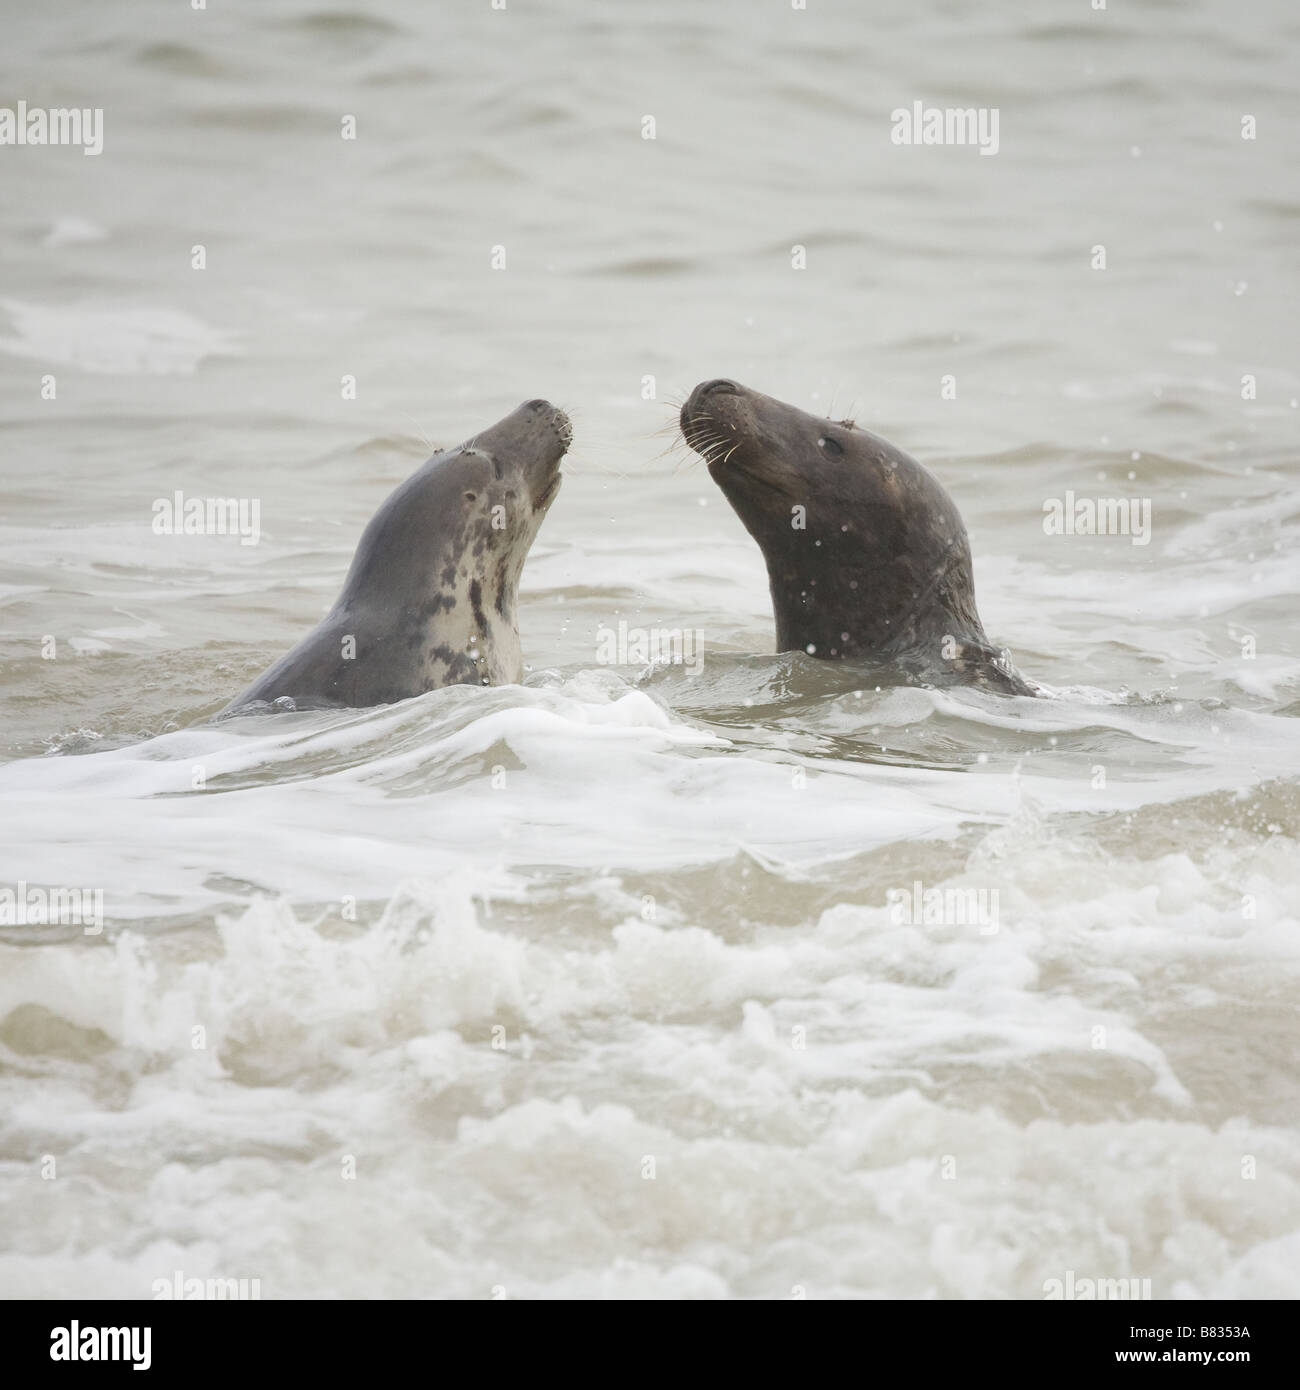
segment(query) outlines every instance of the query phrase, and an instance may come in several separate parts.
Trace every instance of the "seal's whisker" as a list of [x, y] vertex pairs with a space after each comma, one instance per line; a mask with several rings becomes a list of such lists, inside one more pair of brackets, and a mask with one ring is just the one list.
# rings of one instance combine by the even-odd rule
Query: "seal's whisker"
[[694, 449], [679, 459], [673, 471], [673, 475], [677, 476], [683, 472], [692, 469], [700, 462], [708, 463], [710, 459], [708, 454]]
[[659, 453], [654, 456], [654, 462], [679, 451], [684, 451], [688, 463], [693, 461], [692, 456], [698, 452], [725, 442], [721, 435], [717, 435], [693, 426], [688, 433], [677, 429]]
[[430, 450], [432, 454], [437, 454], [440, 450], [420, 424], [418, 420], [405, 411], [400, 413], [411, 422], [424, 445]]
[[711, 430], [703, 430], [695, 431], [685, 441], [693, 447], [699, 442], [721, 444], [728, 443], [734, 436], [732, 432], [724, 430], [720, 426], [716, 426]]
[[648, 431], [645, 437], [651, 438], [668, 434], [679, 434], [681, 431], [681, 425], [679, 419], [674, 418], [665, 422], [653, 431]]
[[688, 425], [681, 430], [681, 435], [691, 447], [695, 447], [696, 441], [704, 438], [709, 435], [719, 435], [726, 428], [711, 417], [701, 414], [690, 421]]
[[728, 440], [720, 438], [711, 438], [709, 439], [699, 439], [689, 442], [691, 451], [710, 461], [713, 455], [727, 445]]

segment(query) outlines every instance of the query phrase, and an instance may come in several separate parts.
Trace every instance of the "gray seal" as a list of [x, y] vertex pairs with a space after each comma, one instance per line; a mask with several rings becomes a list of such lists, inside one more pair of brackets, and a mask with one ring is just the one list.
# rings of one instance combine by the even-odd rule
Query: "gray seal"
[[974, 685], [1009, 694], [1040, 694], [1012, 667], [1008, 654], [988, 641], [976, 609], [970, 545], [954, 501], [930, 471], [890, 443], [848, 421], [829, 421], [720, 377], [697, 385], [679, 412], [685, 442], [706, 460], [709, 472], [763, 552], [769, 576], [778, 651], [802, 650], [817, 658], [864, 662], [893, 673], [905, 683]]
[[222, 711], [222, 716], [252, 707], [363, 707], [397, 702], [449, 684], [511, 684], [523, 678], [516, 612], [518, 586], [525, 559], [561, 483], [559, 464], [573, 437], [567, 416], [545, 400], [532, 400], [460, 446], [437, 453], [391, 494], [365, 528], [338, 600], [320, 624]]

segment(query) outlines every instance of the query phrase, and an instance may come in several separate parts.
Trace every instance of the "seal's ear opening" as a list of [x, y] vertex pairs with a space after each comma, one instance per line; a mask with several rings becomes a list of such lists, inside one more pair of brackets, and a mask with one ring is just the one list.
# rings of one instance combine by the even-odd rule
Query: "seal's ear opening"
[[471, 502], [474, 502], [478, 500], [478, 494], [472, 491], [465, 491], [463, 495], [465, 499]]

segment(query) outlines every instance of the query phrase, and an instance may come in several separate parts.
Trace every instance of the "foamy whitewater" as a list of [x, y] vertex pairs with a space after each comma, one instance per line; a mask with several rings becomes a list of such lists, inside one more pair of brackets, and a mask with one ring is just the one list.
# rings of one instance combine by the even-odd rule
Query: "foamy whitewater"
[[[1300, 1297], [1300, 736], [1300, 482], [1294, 324], [1298, 12], [1291, 4], [1019, 5], [540, 4], [186, 7], [84, 2], [7, 18], [0, 106], [102, 108], [102, 148], [0, 147], [0, 643], [0, 893], [84, 889], [100, 920], [0, 925], [0, 1296], [153, 1298], [158, 1280], [256, 1280], [261, 1297], [652, 1298], [1037, 1298], [1081, 1280], [1148, 1280], [1152, 1298]], [[984, 625], [1050, 699], [885, 687], [802, 654], [775, 654], [763, 559], [698, 461], [674, 441], [675, 406], [699, 379], [725, 374], [806, 409], [854, 418], [933, 466], [967, 520]], [[444, 689], [389, 708], [207, 720], [330, 606], [366, 519], [419, 461], [538, 395], [569, 409], [577, 432], [563, 487], [523, 573], [521, 687]], [[176, 494], [258, 501], [258, 541], [156, 532], [153, 504]], [[891, 113], [997, 107], [997, 151], [893, 142]], [[618, 626], [699, 634], [699, 664], [605, 663]], [[1082, 500], [1149, 502], [1148, 537], [1043, 526]]]

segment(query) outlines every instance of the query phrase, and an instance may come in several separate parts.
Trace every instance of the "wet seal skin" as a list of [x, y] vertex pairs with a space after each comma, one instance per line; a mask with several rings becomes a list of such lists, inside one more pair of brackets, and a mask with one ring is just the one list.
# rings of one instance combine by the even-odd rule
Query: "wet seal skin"
[[456, 448], [435, 454], [388, 497], [363, 532], [339, 598], [323, 621], [217, 716], [259, 708], [363, 707], [396, 702], [449, 684], [511, 684], [523, 678], [516, 612], [518, 586], [525, 559], [561, 483], [559, 463], [572, 441], [571, 426], [565, 414], [545, 400], [532, 400]]
[[679, 413], [685, 442], [705, 459], [711, 475], [765, 555], [780, 651], [802, 650], [818, 658], [862, 662], [896, 673], [899, 683], [976, 686], [1008, 694], [1040, 694], [987, 638], [975, 606], [971, 553], [964, 525], [952, 499], [928, 469], [883, 439], [846, 421], [832, 422], [720, 377], [697, 385]]

